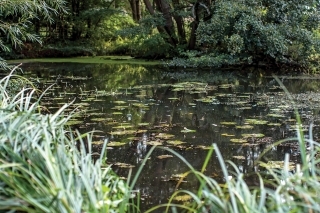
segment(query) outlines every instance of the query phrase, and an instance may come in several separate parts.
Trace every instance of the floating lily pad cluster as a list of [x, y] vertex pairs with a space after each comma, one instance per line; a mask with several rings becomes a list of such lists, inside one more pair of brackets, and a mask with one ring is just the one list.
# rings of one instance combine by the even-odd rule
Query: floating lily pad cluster
[[[297, 128], [293, 107], [297, 107], [305, 123], [313, 114], [313, 109], [319, 108], [320, 96], [317, 92], [309, 92], [298, 94], [291, 94], [295, 104], [294, 106], [283, 91], [276, 84], [262, 84], [246, 79], [242, 82], [231, 78], [222, 78], [216, 77], [197, 81], [197, 75], [185, 81], [180, 76], [188, 75], [177, 72], [173, 73], [167, 72], [165, 76], [174, 76], [161, 82], [156, 79], [148, 79], [149, 83], [141, 83], [143, 79], [138, 78], [127, 88], [115, 88], [108, 79], [108, 74], [102, 77], [106, 80], [96, 79], [90, 76], [60, 75], [52, 75], [50, 80], [39, 79], [40, 82], [44, 81], [43, 88], [53, 84], [46, 95], [42, 98], [43, 112], [55, 112], [66, 103], [73, 103], [66, 111], [66, 117], [73, 112], [74, 116], [66, 123], [72, 128], [84, 132], [94, 130], [96, 131], [93, 136], [95, 152], [100, 152], [106, 137], [108, 140], [107, 148], [109, 161], [122, 162], [114, 165], [123, 168], [131, 168], [138, 162], [132, 159], [143, 158], [144, 153], [139, 151], [138, 146], [146, 146], [146, 153], [151, 146], [169, 147], [179, 151], [190, 159], [191, 163], [195, 162], [212, 147], [212, 143], [217, 143], [219, 147], [223, 147], [223, 155], [239, 163], [248, 157], [241, 151], [247, 149], [260, 151], [260, 145], [270, 144], [277, 140], [275, 134], [279, 131], [282, 137], [286, 134], [292, 134]], [[153, 154], [150, 161], [175, 161], [170, 154]], [[270, 167], [276, 167], [282, 164], [270, 161]], [[308, 131], [307, 122], [300, 127]], [[173, 175], [171, 180], [181, 179]], [[185, 199], [178, 197], [177, 201]], [[252, 158], [257, 158], [255, 154]]]

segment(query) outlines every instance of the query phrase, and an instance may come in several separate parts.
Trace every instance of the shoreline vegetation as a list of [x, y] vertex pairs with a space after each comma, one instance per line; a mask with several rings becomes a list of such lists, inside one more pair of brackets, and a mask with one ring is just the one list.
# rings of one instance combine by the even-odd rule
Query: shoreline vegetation
[[[25, 212], [140, 212], [139, 195], [134, 189], [134, 185], [155, 146], [151, 149], [144, 159], [137, 174], [126, 181], [120, 179], [105, 162], [106, 155], [102, 152], [98, 159], [94, 159], [91, 151], [92, 133], [81, 134], [71, 129], [66, 123], [72, 118], [72, 114], [65, 117], [64, 112], [71, 105], [67, 103], [54, 114], [42, 114], [39, 110], [43, 107], [39, 104], [43, 93], [36, 96], [37, 91], [27, 80], [12, 73], [0, 80], [1, 104], [0, 153], [1, 157], [0, 172], [0, 210], [7, 210]], [[164, 212], [229, 212], [233, 213], [258, 212], [318, 212], [320, 200], [318, 195], [320, 186], [319, 177], [320, 171], [318, 166], [320, 162], [318, 157], [320, 150], [319, 142], [313, 141], [312, 126], [310, 123], [309, 138], [306, 139], [300, 125], [300, 116], [296, 111], [297, 129], [297, 137], [284, 139], [276, 144], [291, 140], [299, 141], [301, 161], [293, 168], [289, 161], [289, 154], [281, 164], [270, 165], [260, 162], [262, 169], [255, 174], [257, 178], [255, 186], [247, 184], [245, 175], [239, 171], [231, 161], [224, 161], [217, 145], [213, 144], [209, 151], [200, 171], [196, 170], [181, 156], [173, 150], [165, 148], [188, 166], [190, 170], [184, 175], [194, 175], [200, 183], [197, 192], [178, 190], [174, 191], [167, 204], [160, 204], [145, 211], [149, 213], [160, 209]], [[222, 169], [224, 182], [218, 182], [214, 178], [204, 175], [209, 160], [215, 153]], [[102, 150], [106, 150], [107, 141], [105, 141]], [[175, 201], [187, 198], [187, 201], [179, 202]], [[228, 172], [231, 166], [234, 172]]]
[[82, 57], [60, 58], [39, 58], [23, 59], [7, 60], [8, 65], [9, 64], [30, 63], [40, 62], [45, 63], [98, 63], [105, 64], [103, 63], [112, 64], [129, 64], [150, 65], [160, 65], [161, 61], [152, 60], [136, 59], [130, 56], [82, 56]]

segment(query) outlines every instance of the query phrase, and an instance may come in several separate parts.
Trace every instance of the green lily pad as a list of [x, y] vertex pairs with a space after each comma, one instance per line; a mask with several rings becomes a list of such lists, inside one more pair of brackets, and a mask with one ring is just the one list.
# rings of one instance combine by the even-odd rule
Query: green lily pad
[[238, 123], [234, 122], [220, 122], [221, 125], [227, 125], [225, 126], [231, 125], [235, 125]]
[[92, 118], [91, 121], [101, 122], [102, 121], [106, 121], [106, 118]]
[[169, 144], [174, 145], [180, 145], [185, 143], [187, 143], [179, 140], [171, 140], [166, 142]]
[[151, 124], [149, 123], [138, 123], [138, 126], [149, 126]]
[[249, 124], [250, 124], [258, 125], [263, 124], [261, 125], [266, 124], [269, 122], [265, 120], [251, 119], [245, 119], [245, 122]]
[[234, 137], [236, 135], [226, 133], [222, 133], [221, 136], [230, 137]]
[[111, 131], [110, 134], [115, 135], [120, 135], [135, 134], [136, 132], [136, 130], [123, 130], [119, 131]]
[[75, 120], [71, 119], [67, 121], [66, 125], [73, 126], [71, 125], [81, 124], [84, 122], [81, 120]]
[[272, 117], [279, 118], [281, 118], [285, 117], [285, 116], [281, 114], [269, 113], [271, 114], [267, 114], [267, 116]]
[[128, 143], [122, 142], [118, 142], [112, 141], [107, 144], [107, 146], [111, 147], [122, 146]]
[[[266, 168], [273, 169], [284, 169], [284, 161], [269, 161], [266, 163], [261, 163], [260, 165]], [[288, 166], [290, 171], [295, 169], [295, 163], [291, 162], [290, 161]]]
[[248, 125], [244, 125], [242, 126], [236, 126], [236, 129], [253, 129], [254, 127], [255, 126]]

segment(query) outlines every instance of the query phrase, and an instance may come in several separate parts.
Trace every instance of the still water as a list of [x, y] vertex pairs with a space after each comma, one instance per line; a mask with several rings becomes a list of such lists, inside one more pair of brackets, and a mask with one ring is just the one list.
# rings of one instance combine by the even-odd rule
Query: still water
[[[313, 128], [313, 138], [318, 139], [319, 110], [319, 84], [317, 79], [280, 76], [279, 80], [290, 92], [291, 98], [286, 94], [274, 77], [265, 75], [258, 71], [249, 73], [238, 73], [230, 71], [208, 70], [170, 70], [157, 66], [56, 63], [31, 63], [23, 65], [24, 75], [30, 79], [42, 90], [48, 89], [41, 102], [48, 112], [53, 112], [64, 104], [74, 102], [70, 109], [75, 113], [74, 117], [69, 123], [73, 128], [83, 132], [95, 130], [93, 138], [94, 156], [98, 156], [104, 141], [108, 140], [107, 161], [119, 176], [127, 179], [130, 169], [132, 179], [145, 156], [153, 145], [157, 146], [146, 162], [134, 189], [140, 190], [142, 211], [158, 204], [166, 203], [176, 189], [187, 189], [191, 191], [198, 189], [198, 183], [194, 177], [190, 175], [177, 185], [182, 175], [190, 170], [182, 160], [161, 147], [169, 147], [179, 154], [197, 170], [201, 170], [209, 149], [213, 143], [217, 144], [225, 160], [232, 160], [240, 171], [248, 175], [247, 181], [254, 185], [256, 180], [249, 175], [260, 170], [259, 160], [266, 162], [283, 160], [285, 153], [289, 153], [291, 162], [299, 162], [299, 153], [295, 140], [276, 146], [272, 144], [280, 139], [295, 136], [296, 118], [293, 110], [295, 106], [302, 118], [302, 127], [308, 136], [311, 124]], [[222, 173], [216, 155], [212, 155], [204, 173], [223, 182]], [[258, 157], [266, 148], [271, 150], [261, 158]]]

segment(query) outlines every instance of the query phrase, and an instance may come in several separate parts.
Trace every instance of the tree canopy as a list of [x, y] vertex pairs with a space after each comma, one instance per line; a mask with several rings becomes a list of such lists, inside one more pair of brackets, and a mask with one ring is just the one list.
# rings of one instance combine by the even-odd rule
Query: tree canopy
[[[11, 47], [16, 47], [21, 45], [28, 40], [31, 41], [35, 41], [41, 43], [41, 40], [39, 39], [39, 35], [34, 33], [31, 29], [34, 21], [42, 19], [50, 23], [54, 22], [52, 16], [67, 12], [64, 6], [64, 0], [9, 0], [5, 1], [0, 1], [0, 49], [7, 52], [10, 51]], [[6, 64], [2, 58], [0, 58], [0, 68], [5, 68]]]
[[174, 66], [185, 66], [194, 67], [205, 66], [260, 65], [278, 67], [284, 66], [308, 67], [312, 63], [318, 63], [320, 44], [319, 20], [320, 6], [319, 0], [294, 0], [290, 1], [280, 0], [240, 0], [236, 1], [222, 0], [130, 0], [126, 1], [114, 0], [110, 1], [98, 0], [21, 1], [12, 1], [5, 1], [0, 5], [1, 19], [0, 27], [1, 31], [0, 47], [4, 50], [14, 49], [27, 41], [38, 41], [43, 40], [44, 45], [41, 50], [24, 52], [20, 54], [38, 53], [32, 57], [88, 55], [102, 54], [125, 54], [137, 57], [156, 59], [162, 58], [173, 59], [167, 65]]

